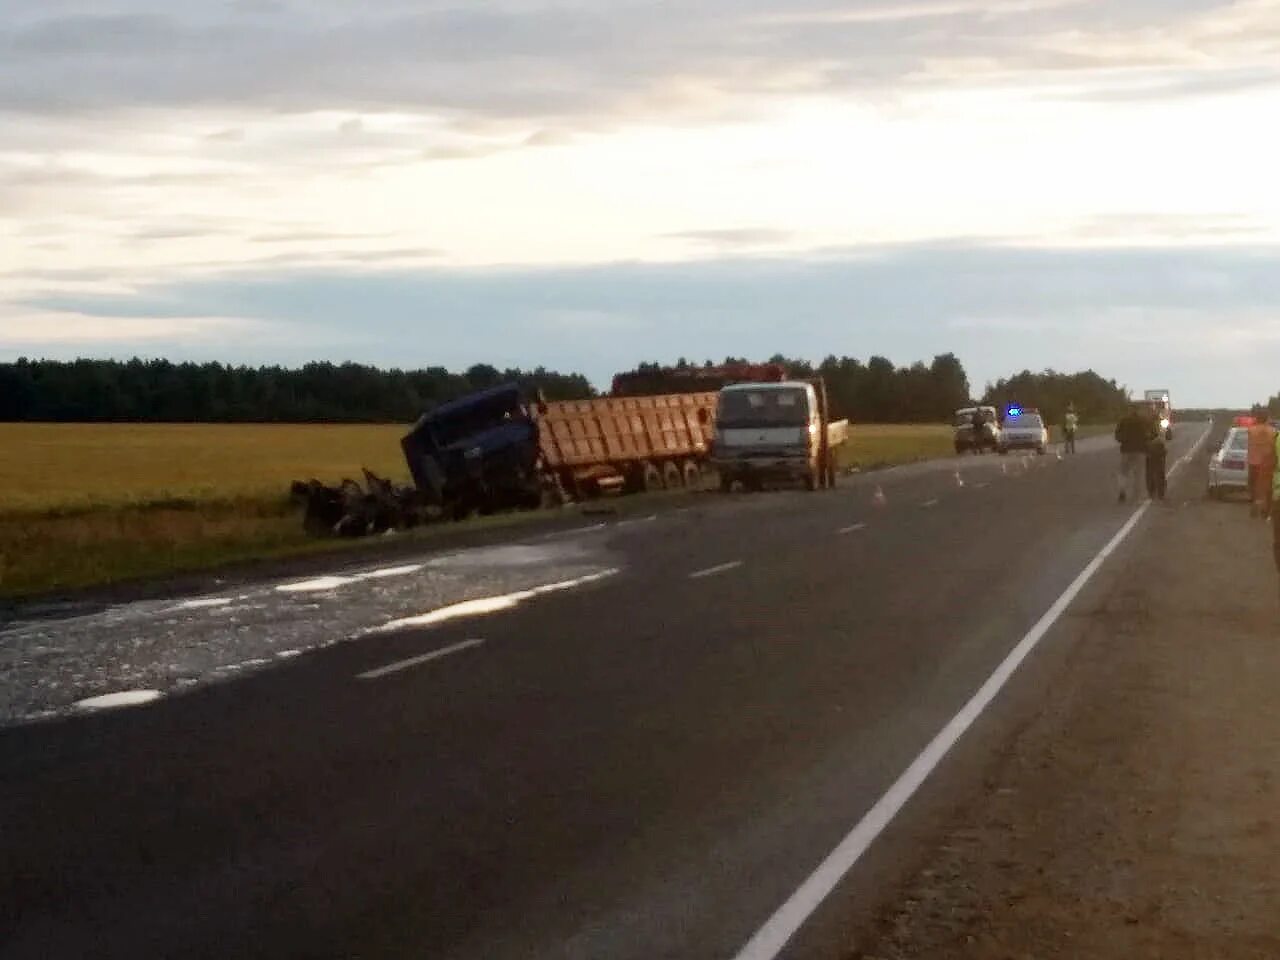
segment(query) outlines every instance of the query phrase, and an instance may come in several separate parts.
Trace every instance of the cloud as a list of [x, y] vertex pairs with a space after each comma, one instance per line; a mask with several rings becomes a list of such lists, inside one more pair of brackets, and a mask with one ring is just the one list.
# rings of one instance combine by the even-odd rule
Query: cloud
[[406, 111], [459, 117], [473, 115], [523, 122], [539, 118], [583, 128], [630, 116], [723, 114], [768, 97], [813, 93], [877, 93], [890, 85], [948, 84], [966, 74], [1021, 82], [1056, 71], [1081, 75], [1123, 66], [1126, 76], [1114, 78], [1119, 91], [1142, 83], [1143, 71], [1184, 71], [1187, 78], [1151, 88], [1152, 95], [1170, 97], [1272, 81], [1278, 18], [1273, 5], [1219, 0], [1006, 0], [853, 0], [836, 6], [826, 0], [703, 0], [660, 15], [639, 0], [542, 2], [500, 0], [482, 5], [439, 0], [404, 3], [321, 2], [226, 11], [195, 0], [110, 0], [86, 3], [47, 3], [28, 11], [0, 12], [0, 109], [41, 113], [90, 112], [128, 107], [246, 107], [303, 112], [324, 109]]
[[384, 234], [300, 229], [296, 230], [257, 234], [249, 238], [250, 242], [267, 244], [284, 243], [307, 243], [373, 239], [379, 239], [387, 235]]
[[456, 269], [423, 266], [374, 270], [279, 268], [141, 288], [136, 294], [29, 296], [19, 306], [28, 313], [122, 318], [245, 317], [295, 333], [268, 346], [248, 337], [209, 358], [246, 362], [301, 362], [318, 357], [404, 366], [406, 355], [454, 367], [477, 362], [583, 370], [599, 384], [639, 361], [786, 354], [820, 359], [830, 353], [866, 357], [878, 353], [904, 363], [952, 350], [965, 362], [976, 384], [1023, 368], [1096, 369], [1129, 384], [1174, 381], [1185, 404], [1243, 403], [1274, 392], [1280, 354], [1280, 247], [1138, 247], [1096, 251], [956, 243], [870, 247], [858, 255], [724, 257], [687, 263], [634, 263], [557, 269]]
[[24, 313], [0, 310], [0, 349], [54, 351], [67, 346], [79, 351], [90, 345], [126, 345], [131, 349], [147, 342], [179, 339], [200, 340], [227, 340], [232, 337], [260, 334], [268, 325], [258, 321], [231, 317], [189, 316], [177, 317], [92, 315], [74, 312], [54, 311]]
[[663, 237], [686, 240], [709, 247], [724, 249], [773, 246], [785, 242], [793, 236], [790, 231], [767, 228], [742, 227], [680, 231], [664, 234]]
[[1252, 237], [1266, 232], [1267, 228], [1248, 215], [1226, 213], [1216, 214], [1144, 213], [1137, 212], [1099, 215], [1089, 218], [1072, 231], [1072, 235], [1091, 240], [1129, 240], [1155, 238], [1174, 240], [1206, 240], [1214, 238], [1238, 239]]

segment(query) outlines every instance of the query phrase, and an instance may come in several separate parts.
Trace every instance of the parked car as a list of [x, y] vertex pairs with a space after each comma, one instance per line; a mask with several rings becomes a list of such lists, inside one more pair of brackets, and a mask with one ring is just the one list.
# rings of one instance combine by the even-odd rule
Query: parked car
[[1248, 492], [1248, 428], [1236, 426], [1230, 428], [1221, 446], [1210, 458], [1208, 470], [1208, 492], [1211, 497], [1220, 498], [1231, 492]]
[[1038, 411], [1012, 407], [1007, 411], [1001, 432], [999, 451], [1002, 455], [1016, 449], [1034, 450], [1042, 456], [1047, 452], [1049, 441], [1049, 433], [1042, 417]]

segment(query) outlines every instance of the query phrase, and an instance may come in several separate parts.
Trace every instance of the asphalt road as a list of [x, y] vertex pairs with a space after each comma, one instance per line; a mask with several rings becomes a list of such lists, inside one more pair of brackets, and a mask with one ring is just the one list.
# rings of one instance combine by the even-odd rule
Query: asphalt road
[[[967, 458], [852, 478], [832, 492], [711, 497], [694, 507], [602, 524], [322, 578], [128, 606], [87, 617], [14, 624], [0, 631], [0, 653], [9, 681], [0, 747], [0, 957], [275, 957], [590, 958], [733, 957], [991, 673], [1133, 512], [1114, 503], [1112, 444], [1098, 439], [1072, 458]], [[160, 698], [137, 708], [85, 712], [74, 699], [128, 685], [158, 690]], [[1183, 424], [1170, 459], [1186, 454], [1202, 429]]]

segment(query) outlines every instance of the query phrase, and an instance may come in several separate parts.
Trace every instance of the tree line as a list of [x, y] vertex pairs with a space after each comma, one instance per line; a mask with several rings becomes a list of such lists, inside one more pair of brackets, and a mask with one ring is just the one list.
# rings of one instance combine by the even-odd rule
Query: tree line
[[438, 366], [419, 370], [385, 370], [358, 364], [308, 363], [300, 368], [231, 366], [217, 363], [198, 364], [136, 359], [126, 362], [91, 360], [64, 362], [24, 359], [0, 365], [0, 421], [124, 422], [412, 422], [426, 410], [469, 393], [508, 382], [517, 382], [531, 393], [541, 389], [549, 399], [578, 399], [592, 396], [592, 386], [584, 376], [544, 370], [499, 369], [480, 363], [459, 374]]
[[[230, 366], [134, 359], [130, 361], [80, 360], [69, 362], [24, 359], [0, 365], [0, 421], [131, 422], [409, 422], [441, 403], [502, 383], [518, 382], [530, 396], [539, 391], [551, 400], [582, 399], [595, 395], [591, 383], [583, 374], [498, 368], [479, 363], [458, 374], [439, 366], [416, 370], [384, 369], [352, 363], [311, 362], [299, 368]], [[878, 355], [866, 360], [830, 355], [819, 363], [776, 355], [769, 362], [782, 364], [794, 378], [824, 377], [834, 416], [860, 423], [918, 423], [949, 422], [955, 410], [973, 402], [969, 380], [961, 361], [949, 353], [901, 367]], [[1085, 422], [1113, 421], [1123, 412], [1127, 397], [1125, 389], [1091, 371], [1073, 374], [1026, 371], [988, 385], [981, 401], [1001, 406], [1014, 402], [1037, 407], [1053, 422], [1059, 422], [1070, 401]], [[656, 392], [665, 392], [661, 365], [646, 362], [633, 371], [653, 375]], [[692, 371], [698, 367], [682, 359], [676, 369]], [[749, 362], [729, 356], [725, 364]]]
[[1082, 423], [1104, 423], [1117, 421], [1126, 411], [1130, 402], [1129, 391], [1112, 379], [1105, 379], [1092, 370], [1071, 374], [1064, 374], [1049, 370], [1039, 373], [1025, 371], [988, 385], [983, 398], [985, 403], [1001, 408], [1013, 403], [1037, 408], [1049, 424], [1062, 424], [1068, 405], [1073, 405]]

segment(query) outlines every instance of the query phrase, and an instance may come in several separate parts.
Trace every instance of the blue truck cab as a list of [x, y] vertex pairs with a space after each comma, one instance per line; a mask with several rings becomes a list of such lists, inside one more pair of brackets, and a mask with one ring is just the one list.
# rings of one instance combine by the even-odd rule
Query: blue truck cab
[[537, 506], [541, 495], [538, 468], [538, 425], [523, 400], [518, 384], [504, 384], [447, 403], [423, 415], [400, 443], [415, 485], [430, 501], [461, 516], [476, 510], [487, 512], [503, 508]]

